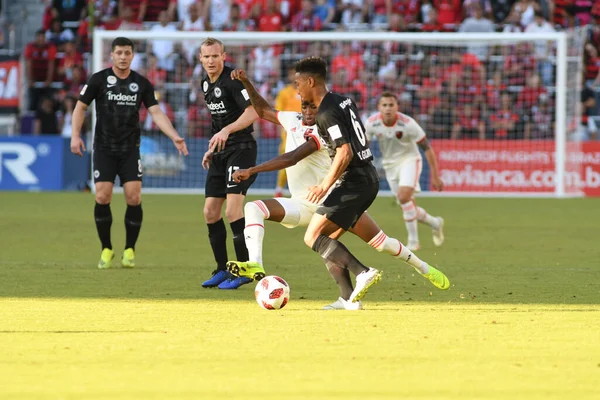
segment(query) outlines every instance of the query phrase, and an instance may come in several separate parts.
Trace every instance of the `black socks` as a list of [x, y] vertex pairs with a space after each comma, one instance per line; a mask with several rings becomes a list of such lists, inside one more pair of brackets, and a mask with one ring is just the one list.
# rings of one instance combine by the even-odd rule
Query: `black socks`
[[142, 208], [141, 204], [133, 206], [134, 205], [127, 205], [127, 207], [125, 215], [126, 241], [125, 249], [130, 248], [135, 249], [135, 245], [137, 241], [142, 224], [143, 214]]
[[227, 234], [225, 226], [223, 219], [220, 219], [216, 222], [211, 224], [207, 224], [208, 229], [209, 239], [217, 266], [218, 270], [226, 270], [227, 257], [226, 238]]
[[237, 261], [242, 261], [244, 262], [249, 260], [249, 254], [246, 246], [244, 234], [245, 224], [245, 218], [243, 217], [236, 221], [229, 223], [233, 234], [233, 240]]
[[339, 241], [332, 239], [325, 235], [320, 235], [314, 243], [312, 249], [320, 254], [323, 259], [334, 264], [347, 269], [355, 275], [356, 275], [369, 269], [365, 266], [351, 254], [349, 250]]
[[95, 203], [94, 213], [95, 221], [97, 229], [98, 236], [100, 240], [102, 245], [102, 249], [107, 248], [112, 250], [111, 235], [112, 215], [111, 211], [110, 204], [103, 204]]

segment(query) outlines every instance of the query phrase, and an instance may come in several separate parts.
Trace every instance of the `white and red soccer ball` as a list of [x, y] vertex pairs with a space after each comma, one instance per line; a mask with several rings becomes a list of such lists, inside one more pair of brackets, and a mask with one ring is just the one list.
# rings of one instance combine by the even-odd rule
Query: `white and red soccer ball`
[[276, 276], [266, 276], [261, 280], [259, 281], [255, 289], [255, 297], [258, 304], [263, 308], [269, 310], [274, 310], [283, 308], [288, 303], [290, 294], [290, 289], [288, 283], [283, 278]]

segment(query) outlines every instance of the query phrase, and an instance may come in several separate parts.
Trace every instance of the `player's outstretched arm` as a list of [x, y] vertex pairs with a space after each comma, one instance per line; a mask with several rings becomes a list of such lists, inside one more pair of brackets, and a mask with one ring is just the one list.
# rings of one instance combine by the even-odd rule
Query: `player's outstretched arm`
[[336, 148], [336, 153], [329, 171], [321, 184], [310, 188], [307, 197], [310, 202], [317, 203], [326, 195], [330, 188], [341, 176], [346, 169], [353, 157], [353, 152], [350, 143], [345, 143]]
[[159, 105], [154, 105], [150, 107], [149, 106], [148, 111], [151, 115], [153, 120], [162, 132], [172, 140], [180, 155], [188, 156], [188, 152], [185, 140], [181, 137], [179, 135], [173, 126], [171, 122], [164, 112], [161, 110]]
[[72, 135], [70, 144], [71, 152], [77, 155], [82, 156], [86, 150], [84, 142], [81, 136], [81, 131], [85, 118], [85, 113], [88, 107], [89, 106], [81, 101], [77, 101], [75, 108], [72, 114]]
[[248, 78], [244, 69], [234, 69], [231, 74], [231, 78], [239, 80], [243, 85], [247, 91], [251, 102], [259, 117], [279, 125], [281, 125], [277, 117], [277, 111], [271, 107], [268, 103], [258, 92], [252, 83]]
[[256, 166], [246, 169], [241, 169], [237, 170], [233, 173], [232, 178], [235, 182], [246, 180], [251, 176], [258, 173], [280, 170], [294, 165], [319, 149], [317, 145], [313, 140], [309, 140], [294, 150], [283, 154], [277, 157]]
[[441, 191], [443, 190], [443, 181], [440, 179], [436, 156], [434, 151], [427, 139], [428, 138], [424, 138], [418, 142], [418, 146], [422, 149], [429, 164], [431, 171], [432, 182], [431, 186], [436, 190]]

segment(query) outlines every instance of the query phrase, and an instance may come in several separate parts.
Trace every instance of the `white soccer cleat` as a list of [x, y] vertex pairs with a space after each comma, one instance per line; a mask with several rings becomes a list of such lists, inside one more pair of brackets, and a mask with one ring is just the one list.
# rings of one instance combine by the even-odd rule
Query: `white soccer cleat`
[[381, 273], [378, 269], [370, 268], [367, 270], [362, 272], [356, 276], [356, 283], [355, 288], [350, 297], [349, 302], [355, 303], [362, 299], [366, 294], [369, 288], [373, 285], [377, 283], [381, 280]]
[[414, 252], [420, 250], [420, 246], [419, 242], [413, 242], [409, 241], [406, 246], [409, 250]]
[[353, 303], [349, 301], [344, 300], [343, 298], [339, 297], [336, 301], [330, 304], [323, 307], [322, 309], [325, 310], [362, 310], [362, 304], [360, 301], [355, 303]]
[[439, 222], [439, 226], [437, 229], [433, 229], [433, 242], [436, 247], [441, 247], [444, 242], [445, 238], [444, 237], [443, 229], [444, 225], [444, 219], [441, 217], [437, 217], [437, 218]]

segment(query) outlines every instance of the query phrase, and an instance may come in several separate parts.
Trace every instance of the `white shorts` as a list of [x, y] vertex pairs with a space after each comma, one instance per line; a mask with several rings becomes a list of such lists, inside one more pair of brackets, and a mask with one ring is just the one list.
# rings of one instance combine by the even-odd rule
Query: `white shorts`
[[280, 224], [291, 229], [300, 226], [307, 227], [312, 217], [321, 204], [317, 204], [311, 203], [307, 200], [303, 199], [278, 197], [273, 199], [279, 202], [285, 211], [285, 215]]
[[421, 191], [419, 180], [422, 170], [422, 159], [411, 159], [389, 168], [384, 168], [387, 180], [391, 191], [396, 195], [397, 195], [399, 187], [404, 186], [413, 188], [416, 193]]

